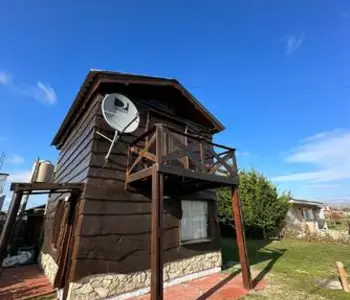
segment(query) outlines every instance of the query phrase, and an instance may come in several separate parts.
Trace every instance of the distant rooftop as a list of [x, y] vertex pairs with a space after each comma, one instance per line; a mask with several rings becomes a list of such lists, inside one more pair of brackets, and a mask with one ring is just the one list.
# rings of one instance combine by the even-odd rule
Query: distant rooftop
[[325, 206], [325, 204], [321, 202], [308, 200], [295, 199], [291, 199], [290, 202], [293, 203], [298, 204], [309, 205], [314, 206], [321, 207]]

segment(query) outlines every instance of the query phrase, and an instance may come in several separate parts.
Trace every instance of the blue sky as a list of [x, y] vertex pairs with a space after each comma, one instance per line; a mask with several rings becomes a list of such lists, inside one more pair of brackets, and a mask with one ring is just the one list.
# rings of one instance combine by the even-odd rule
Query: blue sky
[[[7, 158], [2, 170], [10, 172], [14, 181], [27, 179], [34, 159], [38, 156], [55, 161], [58, 153], [49, 145], [72, 102], [88, 70], [92, 68], [177, 78], [228, 128], [217, 137], [216, 141], [238, 148], [238, 166], [246, 168], [252, 167], [266, 174], [282, 189], [291, 190], [295, 197], [341, 202], [350, 201], [350, 73], [350, 3], [346, 1], [243, 1], [179, 1], [166, 3], [162, 1], [74, 1], [49, 2], [45, 1], [1, 1], [0, 6], [0, 97], [1, 111], [0, 150], [6, 152]], [[32, 199], [30, 204], [37, 204], [44, 199]]]

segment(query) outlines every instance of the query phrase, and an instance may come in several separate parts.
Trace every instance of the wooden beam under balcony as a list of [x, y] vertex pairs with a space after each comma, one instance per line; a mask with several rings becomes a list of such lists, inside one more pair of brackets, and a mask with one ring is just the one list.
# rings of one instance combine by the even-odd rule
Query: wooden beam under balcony
[[144, 178], [149, 177], [152, 175], [152, 167], [150, 167], [145, 169], [144, 169], [140, 171], [134, 172], [136, 173], [128, 174], [126, 177], [126, 183], [130, 183], [135, 181], [140, 180]]
[[206, 173], [204, 173], [183, 168], [164, 164], [160, 164], [159, 167], [159, 172], [190, 178], [196, 179], [204, 181], [215, 182], [220, 184], [231, 185], [238, 185], [238, 177], [228, 176], [222, 176]]

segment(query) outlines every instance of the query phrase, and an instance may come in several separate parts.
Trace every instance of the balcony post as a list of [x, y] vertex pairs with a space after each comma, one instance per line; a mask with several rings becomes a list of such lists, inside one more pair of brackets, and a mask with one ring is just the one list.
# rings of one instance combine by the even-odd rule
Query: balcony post
[[242, 219], [242, 215], [240, 202], [238, 190], [238, 186], [232, 186], [232, 205], [233, 209], [234, 221], [236, 233], [237, 244], [238, 248], [242, 275], [244, 288], [251, 290], [253, 287], [250, 270], [248, 257], [246, 244], [243, 225]]
[[18, 191], [14, 190], [12, 200], [8, 211], [5, 223], [3, 229], [1, 233], [0, 242], [0, 273], [1, 273], [3, 261], [6, 257], [9, 245], [11, 241], [12, 235], [16, 225], [16, 220], [17, 216], [20, 206], [23, 194], [23, 191]]
[[158, 124], [156, 126], [156, 150], [157, 162], [160, 163], [161, 163], [161, 157], [165, 155], [166, 153], [166, 145], [164, 137], [165, 133], [163, 129], [162, 125]]
[[162, 244], [163, 222], [163, 205], [164, 183], [164, 175], [158, 171], [158, 164], [154, 164], [152, 170], [152, 200], [151, 223], [151, 300], [163, 300], [163, 249]]

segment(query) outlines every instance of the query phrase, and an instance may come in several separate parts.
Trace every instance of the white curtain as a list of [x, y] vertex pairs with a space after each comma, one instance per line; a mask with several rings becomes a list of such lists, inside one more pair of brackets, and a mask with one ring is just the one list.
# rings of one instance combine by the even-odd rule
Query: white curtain
[[199, 201], [181, 200], [183, 213], [181, 223], [181, 240], [182, 242], [201, 239], [206, 239], [208, 236], [207, 232], [208, 232], [208, 201]]

